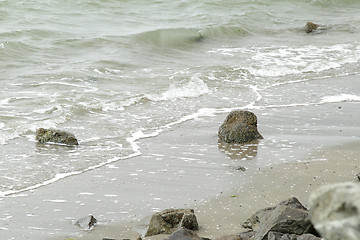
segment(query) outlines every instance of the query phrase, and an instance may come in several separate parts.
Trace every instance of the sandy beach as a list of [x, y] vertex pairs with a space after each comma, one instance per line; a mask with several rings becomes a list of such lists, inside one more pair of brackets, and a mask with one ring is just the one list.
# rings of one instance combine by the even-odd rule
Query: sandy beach
[[[315, 161], [308, 161], [280, 164], [255, 171], [251, 181], [232, 191], [220, 193], [217, 197], [203, 204], [194, 204], [193, 207], [201, 227], [197, 233], [199, 236], [206, 237], [213, 239], [230, 234], [236, 234], [246, 230], [241, 227], [242, 223], [256, 211], [263, 208], [275, 205], [281, 201], [293, 196], [297, 197], [306, 207], [309, 194], [318, 187], [323, 185], [340, 182], [358, 182], [356, 175], [360, 170], [359, 166], [360, 148], [360, 140], [348, 143], [342, 144], [313, 153], [310, 157], [320, 159]], [[150, 218], [146, 218], [141, 222], [134, 222], [123, 224], [117, 224], [106, 226], [101, 226], [86, 234], [80, 239], [101, 239], [105, 236], [116, 239], [129, 238], [134, 239], [140, 234], [134, 230], [143, 230], [144, 224]], [[166, 235], [153, 236], [145, 239], [164, 239]]]

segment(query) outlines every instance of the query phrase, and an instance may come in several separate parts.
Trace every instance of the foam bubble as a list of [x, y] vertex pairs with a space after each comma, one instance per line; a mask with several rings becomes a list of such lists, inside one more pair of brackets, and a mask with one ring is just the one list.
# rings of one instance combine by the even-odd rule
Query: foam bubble
[[348, 94], [339, 94], [341, 95], [330, 96], [326, 96], [322, 98], [320, 102], [323, 103], [329, 103], [346, 102], [356, 102], [360, 101], [360, 96]]

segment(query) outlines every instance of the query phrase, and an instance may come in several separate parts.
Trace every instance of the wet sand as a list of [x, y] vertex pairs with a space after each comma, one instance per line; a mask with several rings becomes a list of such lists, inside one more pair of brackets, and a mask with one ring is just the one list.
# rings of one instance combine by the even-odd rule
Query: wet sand
[[[257, 210], [277, 203], [292, 196], [297, 196], [305, 205], [309, 193], [319, 185], [342, 181], [356, 181], [355, 175], [358, 171], [357, 162], [360, 156], [359, 111], [359, 103], [332, 103], [319, 105], [254, 110], [259, 120], [259, 130], [265, 138], [257, 143], [241, 145], [237, 144], [229, 145], [219, 144], [217, 140], [217, 128], [228, 114], [221, 114], [183, 123], [154, 138], [143, 139], [139, 143], [142, 155], [138, 157], [114, 163], [90, 172], [67, 178], [53, 184], [17, 196], [0, 199], [1, 217], [0, 235], [6, 239], [70, 239], [135, 238], [145, 231], [145, 224], [152, 213], [168, 208], [194, 208], [201, 228], [198, 232], [199, 236], [212, 238], [242, 231], [241, 225], [244, 220]], [[84, 231], [73, 225], [73, 221], [92, 213], [100, 222], [92, 231]], [[241, 166], [247, 171], [235, 170]], [[153, 239], [162, 239], [164, 236], [158, 236]]]
[[[360, 170], [359, 159], [360, 161], [360, 141], [357, 141], [322, 150], [312, 156], [321, 160], [309, 161], [281, 164], [258, 170], [253, 177], [251, 182], [229, 192], [220, 193], [217, 197], [205, 203], [193, 205], [198, 221], [201, 227], [197, 234], [202, 237], [215, 238], [230, 234], [236, 234], [246, 230], [242, 228], [241, 224], [256, 211], [263, 208], [275, 205], [279, 202], [293, 196], [297, 197], [306, 207], [309, 194], [317, 188], [322, 185], [340, 182], [358, 182], [356, 175]], [[145, 218], [142, 222], [135, 222], [123, 224], [118, 224], [106, 226], [101, 226], [86, 234], [81, 239], [102, 239], [104, 236], [116, 239], [129, 238], [134, 239], [140, 234], [134, 230], [143, 230], [144, 225], [149, 218]], [[165, 239], [165, 234], [151, 237], [144, 239]]]

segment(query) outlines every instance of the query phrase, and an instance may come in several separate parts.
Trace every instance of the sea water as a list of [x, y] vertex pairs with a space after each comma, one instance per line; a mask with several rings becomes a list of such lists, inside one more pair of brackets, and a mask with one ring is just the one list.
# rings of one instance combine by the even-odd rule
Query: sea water
[[[359, 79], [360, 69], [360, 1], [354, 0], [261, 0], [257, 1], [241, 0], [164, 1], [88, 0], [57, 1], [52, 0], [11, 1], [1, 0], [0, 8], [0, 196], [4, 197], [43, 186], [72, 175], [80, 174], [111, 163], [142, 154], [136, 140], [147, 137], [155, 137], [183, 122], [227, 112], [237, 108], [252, 110], [268, 108], [280, 108], [299, 105], [303, 106], [341, 101], [360, 101], [360, 81], [353, 86], [330, 84], [333, 78], [349, 75]], [[74, 133], [80, 144], [77, 148], [35, 143], [35, 130], [40, 127], [61, 129]], [[322, 26], [317, 30], [307, 35], [304, 26], [309, 20]], [[317, 81], [329, 78], [329, 86], [314, 92]]]

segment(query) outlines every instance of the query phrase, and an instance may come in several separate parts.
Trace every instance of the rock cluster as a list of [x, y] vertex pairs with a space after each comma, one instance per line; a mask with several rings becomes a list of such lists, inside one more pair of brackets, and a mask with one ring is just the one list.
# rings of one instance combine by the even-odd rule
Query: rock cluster
[[281, 202], [276, 206], [263, 209], [258, 211], [253, 215], [249, 219], [243, 223], [243, 227], [249, 229], [254, 232], [254, 239], [265, 240], [270, 238], [275, 240], [276, 239], [283, 239], [282, 235], [295, 235], [297, 236], [305, 234], [317, 234], [310, 220], [309, 214], [307, 209], [295, 198], [291, 198], [287, 200], [282, 202]]
[[151, 218], [148, 229], [144, 237], [160, 234], [170, 234], [177, 230], [181, 228], [192, 230], [198, 230], [199, 226], [193, 209], [167, 209], [163, 211], [155, 214]]
[[259, 139], [263, 139], [262, 135], [258, 132], [257, 127], [257, 118], [255, 114], [249, 111], [235, 110], [230, 113], [226, 118], [222, 125], [219, 127], [218, 134], [219, 139], [225, 142], [230, 143], [234, 142], [237, 143], [247, 143]]
[[[258, 211], [243, 223], [243, 227], [250, 230], [236, 235], [231, 235], [222, 237], [217, 240], [320, 240], [310, 220], [308, 210], [295, 198], [291, 198], [282, 202], [281, 202], [276, 206], [263, 209]], [[186, 209], [188, 210], [181, 209], [177, 210], [169, 209], [153, 215], [149, 225], [149, 229], [145, 236], [149, 236], [162, 233], [173, 234], [165, 239], [170, 240], [184, 239], [193, 240], [198, 240], [205, 239], [200, 237], [190, 230], [198, 230], [198, 225], [193, 210]], [[189, 225], [181, 223], [186, 219], [187, 213], [194, 224]]]
[[38, 128], [36, 132], [36, 140], [42, 143], [48, 142], [57, 143], [69, 145], [78, 145], [78, 141], [74, 135], [65, 131], [62, 131], [54, 129], [50, 129]]

